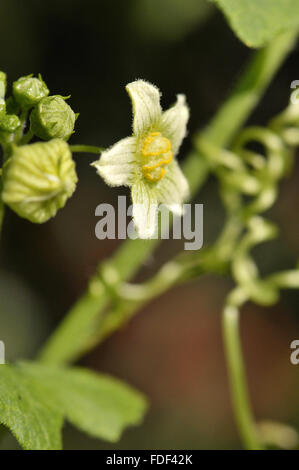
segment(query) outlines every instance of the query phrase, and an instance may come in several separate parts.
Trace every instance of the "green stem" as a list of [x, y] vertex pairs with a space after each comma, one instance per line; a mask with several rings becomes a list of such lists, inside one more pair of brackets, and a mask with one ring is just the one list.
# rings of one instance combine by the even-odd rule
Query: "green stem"
[[[280, 65], [294, 44], [295, 35], [282, 35], [263, 50], [255, 53], [246, 71], [235, 90], [203, 133], [217, 145], [222, 146], [228, 144], [236, 132], [242, 125], [258, 101]], [[66, 363], [76, 359], [92, 345], [91, 339], [102, 318], [103, 311], [108, 305], [111, 298], [111, 293], [97, 275], [91, 281], [87, 290], [69, 312], [61, 324], [43, 348], [40, 356], [41, 360], [51, 363]], [[134, 275], [158, 244], [158, 240], [126, 240], [108, 263], [110, 271], [118, 282], [126, 281]], [[196, 152], [192, 152], [188, 157], [183, 167], [185, 174], [188, 179], [192, 196], [198, 191], [208, 176], [208, 166], [205, 160]], [[195, 140], [200, 137], [199, 132]]]
[[104, 149], [105, 148], [95, 146], [85, 145], [72, 145], [71, 144], [70, 149], [73, 153], [85, 153], [100, 154]]
[[18, 145], [21, 140], [23, 136], [24, 129], [26, 122], [28, 114], [28, 109], [22, 111], [20, 117], [20, 126], [17, 130], [14, 135], [14, 140], [13, 138], [14, 143]]
[[236, 421], [244, 446], [250, 450], [262, 449], [258, 436], [255, 423], [251, 409], [243, 359], [242, 349], [240, 344], [239, 323], [239, 310], [234, 306], [229, 305], [224, 309], [223, 316], [223, 332], [224, 342], [230, 385], [232, 401]]
[[260, 50], [254, 54], [247, 68], [236, 85], [229, 99], [223, 105], [217, 114], [211, 125], [205, 130], [205, 138], [214, 142], [219, 146], [226, 146], [238, 129], [242, 127], [251, 111], [255, 108], [268, 85], [286, 57], [294, 46], [297, 38], [297, 33], [282, 33], [266, 47]]
[[243, 227], [243, 223], [239, 216], [240, 204], [240, 200], [239, 199], [232, 205], [227, 208], [228, 218], [217, 240], [212, 247], [204, 249], [192, 254], [188, 253], [180, 254], [175, 257], [162, 266], [155, 276], [148, 281], [141, 284], [131, 284], [123, 283], [114, 287], [114, 297], [119, 300], [107, 310], [103, 315], [99, 316], [98, 321], [87, 348], [89, 349], [98, 344], [138, 313], [143, 306], [151, 300], [159, 296], [177, 284], [196, 278], [206, 273], [222, 273], [228, 269], [228, 264], [234, 251]]
[[[90, 348], [91, 342], [94, 335], [98, 328], [101, 317], [101, 313], [107, 306], [111, 297], [111, 292], [102, 281], [99, 275], [96, 274], [90, 281], [87, 290], [75, 304], [70, 311], [54, 334], [49, 340], [41, 352], [40, 359], [46, 362], [53, 363], [62, 363], [71, 361]], [[133, 277], [139, 268], [151, 254], [159, 240], [129, 240], [123, 243], [112, 258], [106, 264], [101, 264], [99, 268], [102, 272], [105, 271], [107, 277], [113, 278], [115, 276], [117, 282], [122, 282]]]
[[29, 143], [33, 137], [34, 135], [31, 129], [29, 129], [27, 133], [23, 135], [24, 136], [20, 139], [19, 144], [20, 145], [25, 145]]

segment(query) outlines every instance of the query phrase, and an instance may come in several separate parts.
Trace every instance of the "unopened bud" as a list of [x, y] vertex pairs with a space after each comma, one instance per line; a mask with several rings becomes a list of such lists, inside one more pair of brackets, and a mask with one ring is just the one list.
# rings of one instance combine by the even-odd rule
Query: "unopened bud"
[[75, 189], [77, 181], [75, 166], [69, 146], [65, 141], [59, 139], [55, 139], [45, 143], [36, 143], [14, 148], [11, 157], [7, 162], [3, 169], [3, 188], [2, 197], [4, 202], [21, 217], [25, 218], [34, 223], [42, 223], [54, 216], [58, 210], [64, 206], [67, 200], [73, 193]]
[[42, 77], [37, 78], [30, 76], [22, 77], [13, 83], [13, 95], [17, 102], [23, 109], [30, 108], [36, 105], [40, 100], [48, 95], [49, 91], [46, 85], [41, 78]]
[[0, 119], [0, 131], [5, 132], [12, 133], [14, 132], [20, 127], [21, 123], [19, 118], [15, 115], [3, 114], [3, 115]]
[[44, 140], [49, 140], [53, 138], [58, 138], [66, 140], [70, 137], [73, 132], [76, 119], [76, 115], [68, 104], [67, 104], [62, 96], [57, 95], [47, 97], [41, 100], [32, 112], [30, 118], [31, 130], [35, 135]]

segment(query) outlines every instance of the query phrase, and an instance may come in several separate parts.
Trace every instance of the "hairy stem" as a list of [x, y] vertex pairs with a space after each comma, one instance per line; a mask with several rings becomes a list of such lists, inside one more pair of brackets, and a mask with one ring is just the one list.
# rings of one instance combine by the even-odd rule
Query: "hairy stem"
[[[103, 277], [96, 275], [90, 282], [87, 290], [72, 308], [54, 334], [45, 345], [40, 356], [41, 360], [51, 363], [66, 363], [76, 359], [93, 345], [92, 339], [105, 309], [113, 298], [113, 293], [109, 287], [113, 282], [120, 283], [131, 278], [143, 264], [158, 244], [158, 240], [126, 240], [109, 262], [104, 263], [99, 266], [99, 271], [105, 271], [105, 275], [110, 278], [109, 282], [103, 282]], [[227, 145], [237, 131], [242, 125], [258, 101], [280, 65], [294, 44], [295, 35], [286, 34], [279, 37], [264, 49], [255, 53], [248, 66], [232, 94], [226, 101], [208, 127], [200, 134], [195, 137], [195, 145], [202, 134], [219, 146]], [[198, 191], [206, 179], [208, 172], [208, 165], [198, 152], [192, 152], [187, 158], [183, 168], [189, 182], [192, 196]]]

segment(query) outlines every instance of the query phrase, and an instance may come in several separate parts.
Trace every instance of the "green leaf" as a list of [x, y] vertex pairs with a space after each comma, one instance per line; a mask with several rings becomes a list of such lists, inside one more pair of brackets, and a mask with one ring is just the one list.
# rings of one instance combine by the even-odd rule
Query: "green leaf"
[[118, 380], [107, 376], [76, 367], [69, 368], [53, 366], [47, 366], [36, 363], [21, 363], [20, 366], [23, 371], [42, 388], [47, 399], [52, 406], [57, 406], [66, 418], [75, 426], [93, 436], [113, 442], [117, 441], [125, 427], [140, 423], [146, 410], [146, 402], [143, 396], [132, 388]]
[[13, 366], [7, 365], [0, 366], [0, 422], [10, 429], [24, 449], [43, 450], [61, 449], [61, 430], [64, 418], [74, 425], [92, 436], [115, 442], [120, 438], [122, 432], [127, 426], [138, 424], [141, 420], [146, 410], [146, 401], [140, 393], [120, 381], [104, 375], [97, 374], [82, 368], [49, 366], [37, 363], [22, 362]]
[[240, 40], [250, 47], [261, 47], [271, 40], [280, 33], [294, 29], [299, 28], [299, 4], [298, 0], [212, 0], [224, 13], [231, 27]]
[[32, 450], [61, 449], [61, 429], [63, 421], [62, 414], [56, 409], [51, 407], [46, 401], [38, 386], [20, 369], [9, 365], [0, 365], [0, 422], [9, 428], [22, 446], [26, 449]]

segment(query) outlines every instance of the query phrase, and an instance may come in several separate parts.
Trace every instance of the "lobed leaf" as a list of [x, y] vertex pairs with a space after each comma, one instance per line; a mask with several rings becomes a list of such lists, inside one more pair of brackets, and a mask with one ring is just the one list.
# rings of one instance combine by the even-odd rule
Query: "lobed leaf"
[[9, 428], [23, 447], [27, 449], [61, 449], [61, 429], [64, 418], [78, 428], [93, 436], [112, 442], [117, 441], [126, 427], [140, 422], [146, 409], [146, 403], [144, 397], [132, 388], [118, 380], [77, 367], [61, 367], [44, 365], [39, 363], [23, 362], [14, 366], [4, 365], [0, 367], [0, 422]]
[[8, 365], [0, 365], [0, 422], [4, 425], [9, 428], [19, 442], [25, 449], [32, 450], [47, 450], [61, 449], [61, 431], [63, 420], [62, 414], [59, 410], [54, 408], [49, 404], [36, 383], [30, 379], [24, 371], [16, 367]]

